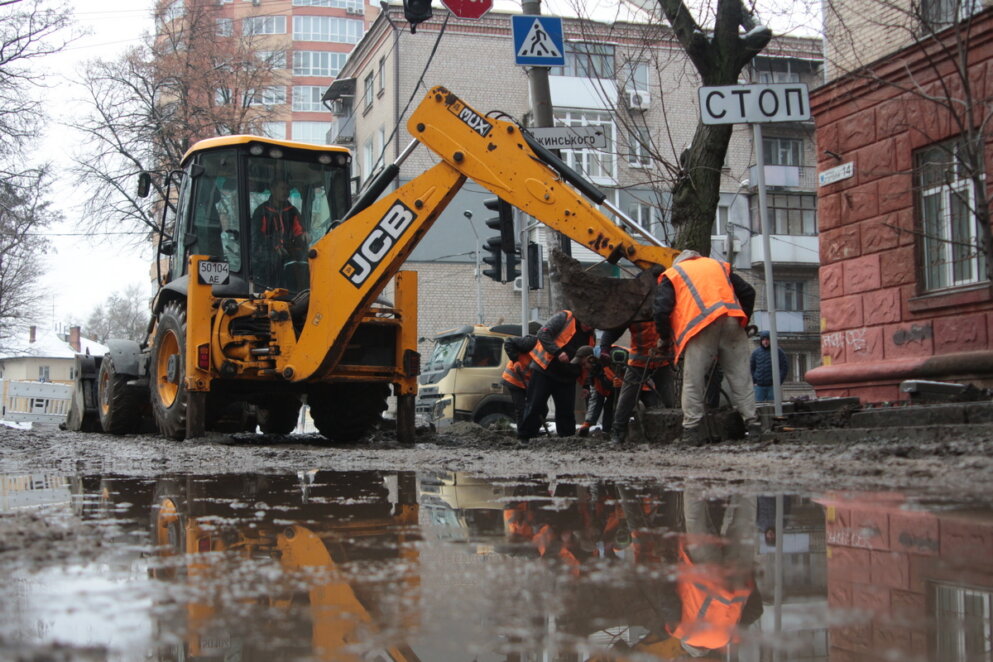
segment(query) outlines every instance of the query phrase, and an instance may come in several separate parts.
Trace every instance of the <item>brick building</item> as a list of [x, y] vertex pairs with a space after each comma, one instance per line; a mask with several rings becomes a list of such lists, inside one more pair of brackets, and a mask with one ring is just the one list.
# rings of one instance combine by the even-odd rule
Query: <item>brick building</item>
[[[651, 156], [653, 150], [674, 162], [692, 138], [698, 119], [696, 74], [678, 44], [663, 26], [620, 22], [610, 24], [564, 18], [566, 66], [549, 70], [554, 119], [558, 126], [597, 126], [607, 135], [607, 149], [563, 150], [563, 159], [598, 185], [616, 206], [662, 242], [672, 239], [668, 218], [671, 175]], [[442, 84], [483, 112], [498, 110], [529, 124], [531, 102], [526, 71], [514, 62], [510, 14], [493, 11], [475, 21], [449, 18], [445, 9], [410, 33], [400, 5], [387, 5], [355, 49], [328, 92], [337, 118], [329, 140], [352, 147], [362, 183], [401, 152], [411, 139], [405, 127], [408, 100], [416, 105], [430, 86]], [[772, 211], [778, 330], [792, 364], [786, 395], [811, 391], [801, 377], [818, 355], [817, 248], [812, 125], [796, 123], [768, 129], [765, 138]], [[469, 181], [411, 256], [411, 267], [420, 271], [420, 334], [426, 339], [442, 330], [470, 323], [520, 322], [522, 306], [520, 288], [475, 277], [476, 248], [493, 232], [482, 222], [492, 214], [482, 204], [491, 194]], [[712, 255], [731, 256], [736, 269], [757, 286], [760, 310], [766, 309], [757, 215], [754, 211], [752, 131], [744, 125], [735, 128], [724, 171]], [[752, 82], [818, 82], [820, 74], [820, 40], [777, 37], [746, 74]], [[437, 160], [422, 146], [403, 163], [398, 184], [406, 183]], [[551, 287], [530, 293], [530, 319], [542, 321], [554, 311]], [[573, 256], [594, 266], [600, 257], [573, 243]], [[548, 249], [551, 238], [542, 225], [532, 237]], [[481, 320], [475, 302], [484, 301]]]
[[[830, 69], [835, 77], [811, 96], [816, 123], [819, 170], [849, 169], [846, 177], [818, 189], [821, 257], [820, 280], [823, 365], [807, 374], [820, 396], [856, 395], [866, 402], [902, 399], [899, 384], [906, 379], [962, 380], [982, 385], [993, 385], [993, 297], [986, 269], [988, 251], [982, 247], [984, 229], [989, 230], [989, 185], [984, 174], [990, 163], [989, 111], [986, 107], [993, 86], [993, 11], [984, 10], [957, 21], [949, 18], [903, 33], [901, 48], [867, 65], [842, 47], [847, 43], [828, 23], [838, 40], [826, 50], [838, 56]], [[860, 68], [845, 73], [853, 63]]]

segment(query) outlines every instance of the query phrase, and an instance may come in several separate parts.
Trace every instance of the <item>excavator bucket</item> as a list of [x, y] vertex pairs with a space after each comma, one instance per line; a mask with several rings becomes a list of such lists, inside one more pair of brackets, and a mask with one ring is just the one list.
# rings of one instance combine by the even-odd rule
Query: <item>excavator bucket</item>
[[662, 267], [643, 271], [633, 278], [620, 278], [606, 277], [589, 271], [578, 261], [556, 249], [551, 252], [551, 265], [556, 272], [566, 305], [579, 319], [599, 329], [612, 329], [627, 326], [632, 320], [650, 320], [657, 279]]

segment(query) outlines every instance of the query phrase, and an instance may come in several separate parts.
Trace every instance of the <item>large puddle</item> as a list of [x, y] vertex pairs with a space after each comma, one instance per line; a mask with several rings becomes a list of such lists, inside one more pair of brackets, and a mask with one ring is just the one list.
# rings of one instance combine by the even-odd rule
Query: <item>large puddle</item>
[[111, 542], [94, 562], [51, 561], [1, 578], [0, 637], [4, 646], [92, 652], [100, 660], [400, 660], [533, 661], [696, 659], [756, 661], [874, 660], [985, 661], [993, 660], [993, 513], [988, 506], [926, 502], [899, 493], [741, 495], [727, 489], [720, 498], [650, 483], [615, 483], [577, 477], [532, 476], [485, 480], [458, 473], [318, 472], [283, 475], [175, 475], [152, 480], [113, 476], [3, 476], [2, 510], [45, 507], [106, 526]]

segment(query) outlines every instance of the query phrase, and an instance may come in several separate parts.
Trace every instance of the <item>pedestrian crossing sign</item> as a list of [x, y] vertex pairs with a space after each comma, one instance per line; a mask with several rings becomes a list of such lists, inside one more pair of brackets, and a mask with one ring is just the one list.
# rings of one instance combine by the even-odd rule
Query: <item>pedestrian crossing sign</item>
[[524, 66], [541, 66], [548, 67], [565, 66], [562, 19], [558, 17], [535, 15], [512, 15], [512, 26], [516, 65]]

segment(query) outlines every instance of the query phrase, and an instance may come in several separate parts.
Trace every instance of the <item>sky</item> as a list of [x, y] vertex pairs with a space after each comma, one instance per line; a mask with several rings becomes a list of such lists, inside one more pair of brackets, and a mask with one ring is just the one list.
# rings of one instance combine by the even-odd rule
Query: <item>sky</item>
[[72, 5], [79, 29], [90, 31], [59, 54], [45, 58], [37, 64], [49, 74], [49, 87], [38, 92], [47, 106], [51, 120], [39, 151], [41, 157], [57, 166], [53, 202], [65, 219], [62, 224], [47, 229], [52, 250], [45, 256], [44, 275], [41, 281], [40, 321], [43, 325], [59, 328], [72, 322], [81, 323], [111, 294], [124, 290], [129, 284], [137, 284], [151, 294], [149, 280], [150, 250], [123, 249], [115, 237], [89, 237], [79, 235], [78, 221], [82, 213], [82, 195], [73, 187], [73, 175], [65, 169], [71, 165], [71, 149], [79, 140], [78, 135], [60, 124], [79, 111], [80, 88], [71, 84], [70, 79], [83, 62], [97, 58], [112, 58], [140, 40], [142, 32], [151, 28], [150, 10], [153, 0], [73, 0]]

